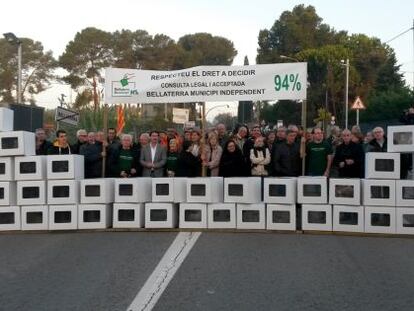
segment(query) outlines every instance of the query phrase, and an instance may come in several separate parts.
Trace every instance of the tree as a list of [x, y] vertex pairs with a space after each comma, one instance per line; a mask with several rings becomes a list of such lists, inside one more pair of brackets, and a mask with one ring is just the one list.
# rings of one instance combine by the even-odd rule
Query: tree
[[[43, 45], [39, 42], [28, 38], [19, 38], [22, 42], [22, 99], [23, 103], [29, 97], [30, 104], [35, 104], [34, 95], [38, 94], [47, 89], [52, 81], [55, 77], [54, 73], [57, 63], [53, 57], [51, 51], [44, 51]], [[0, 101], [5, 102], [14, 102], [13, 93], [17, 93], [17, 82], [18, 70], [17, 47], [10, 44], [4, 39], [0, 39]]]
[[220, 113], [214, 117], [213, 124], [215, 125], [219, 123], [221, 123], [225, 124], [226, 128], [231, 129], [233, 129], [237, 121], [237, 117], [232, 115], [231, 113]]
[[368, 99], [366, 103], [367, 109], [360, 112], [361, 120], [363, 122], [378, 121], [385, 120], [398, 119], [402, 115], [404, 111], [413, 106], [414, 100], [414, 93], [407, 88], [391, 88], [381, 91], [373, 91]]
[[233, 42], [225, 38], [217, 36], [213, 36], [208, 33], [197, 33], [183, 36], [178, 41], [178, 45], [184, 50], [181, 66], [185, 68], [201, 65], [231, 65], [235, 56], [238, 54], [234, 47]]
[[326, 24], [322, 24], [322, 19], [317, 15], [314, 6], [309, 6], [299, 5], [294, 7], [292, 11], [284, 11], [279, 18], [274, 24], [270, 30], [261, 30], [259, 34], [259, 46], [257, 58], [257, 63], [272, 63], [280, 61], [280, 55], [291, 56], [305, 49], [316, 48], [323, 45], [336, 43], [338, 39], [335, 35], [335, 32]]
[[98, 109], [99, 99], [97, 85], [102, 75], [102, 69], [110, 65], [113, 61], [113, 48], [112, 34], [92, 27], [84, 29], [76, 34], [74, 40], [69, 42], [64, 53], [59, 57], [59, 62], [62, 67], [67, 70], [69, 74], [62, 79], [70, 84], [73, 89], [86, 88], [92, 88], [93, 92], [94, 109]]
[[120, 31], [116, 31], [112, 34], [113, 40], [114, 66], [120, 68], [143, 68], [148, 53], [147, 51], [151, 45], [152, 38], [147, 31], [143, 30], [135, 30], [137, 31], [125, 30], [124, 29]]
[[278, 120], [282, 120], [286, 124], [300, 124], [301, 120], [301, 105], [300, 103], [288, 100], [280, 100], [272, 105], [266, 102], [260, 106], [260, 119], [265, 121], [267, 123], [276, 124]]
[[[261, 30], [258, 37], [259, 45], [257, 63], [265, 63], [284, 62], [283, 55], [307, 62], [308, 66], [308, 122], [316, 116], [318, 109], [325, 108], [340, 121], [344, 120], [345, 94], [345, 68], [340, 62], [350, 59], [349, 94], [349, 102], [358, 95], [369, 105], [376, 106], [376, 102], [369, 99], [372, 97], [384, 99], [394, 98], [401, 102], [409, 101], [409, 93], [405, 88], [393, 50], [377, 38], [359, 34], [350, 35], [345, 31], [336, 31], [328, 25], [322, 23], [322, 19], [317, 15], [314, 7], [310, 6], [299, 5], [294, 7], [292, 11], [285, 11], [269, 30]], [[390, 113], [397, 113], [392, 109], [386, 109]], [[376, 107], [372, 111], [379, 111]]]
[[157, 34], [154, 36], [149, 35], [146, 31], [142, 30], [131, 31], [129, 30], [115, 31], [113, 34], [115, 67], [126, 68], [134, 68], [152, 70], [170, 70], [179, 69], [183, 51], [172, 38], [162, 34]]

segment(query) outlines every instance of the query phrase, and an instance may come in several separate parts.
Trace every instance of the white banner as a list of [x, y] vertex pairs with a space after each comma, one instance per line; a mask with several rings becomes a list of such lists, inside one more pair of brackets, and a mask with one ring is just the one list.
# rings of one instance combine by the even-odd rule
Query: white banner
[[173, 108], [173, 123], [180, 124], [184, 124], [189, 121], [189, 109], [177, 108]]
[[307, 63], [282, 63], [280, 64], [269, 64], [246, 66], [202, 66], [174, 71], [162, 71], [110, 68], [105, 69], [105, 102], [110, 104], [125, 103], [182, 103], [186, 102], [268, 100], [306, 100]]

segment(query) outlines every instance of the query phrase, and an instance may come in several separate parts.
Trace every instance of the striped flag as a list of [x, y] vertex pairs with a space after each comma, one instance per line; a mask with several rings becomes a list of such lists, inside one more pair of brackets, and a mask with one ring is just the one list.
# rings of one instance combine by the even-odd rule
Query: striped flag
[[125, 126], [125, 119], [124, 112], [125, 108], [121, 105], [117, 106], [117, 135], [120, 135], [122, 132]]

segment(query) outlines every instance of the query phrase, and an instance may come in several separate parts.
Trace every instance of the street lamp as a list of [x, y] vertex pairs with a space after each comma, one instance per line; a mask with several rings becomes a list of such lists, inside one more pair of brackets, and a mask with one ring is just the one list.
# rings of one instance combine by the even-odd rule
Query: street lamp
[[13, 45], [18, 47], [18, 75], [17, 94], [17, 103], [21, 105], [22, 99], [22, 42], [14, 33], [8, 32], [10, 33], [5, 33], [3, 34], [7, 42]]
[[225, 104], [221, 105], [215, 106], [211, 108], [208, 110], [207, 111], [205, 117], [206, 118], [209, 113], [210, 112], [215, 109], [223, 107], [229, 108], [230, 106], [228, 104]]
[[345, 129], [348, 129], [348, 108], [349, 102], [348, 104], [349, 80], [349, 68], [350, 64], [349, 63], [349, 58], [348, 60], [347, 58], [345, 63], [343, 60], [341, 61], [342, 65], [346, 67], [346, 77], [345, 96]]

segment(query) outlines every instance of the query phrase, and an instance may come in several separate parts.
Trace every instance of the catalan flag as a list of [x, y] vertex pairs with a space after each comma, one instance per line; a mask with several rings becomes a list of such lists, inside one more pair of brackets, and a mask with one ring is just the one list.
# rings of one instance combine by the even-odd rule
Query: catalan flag
[[122, 105], [118, 105], [120, 106], [117, 106], [117, 135], [120, 135], [122, 132], [125, 126], [125, 117], [124, 115], [125, 109]]

